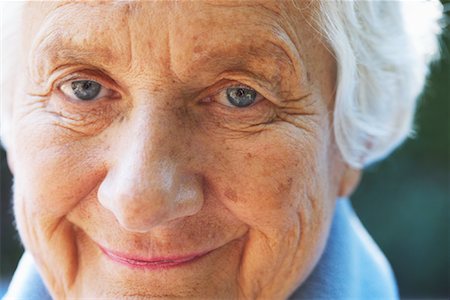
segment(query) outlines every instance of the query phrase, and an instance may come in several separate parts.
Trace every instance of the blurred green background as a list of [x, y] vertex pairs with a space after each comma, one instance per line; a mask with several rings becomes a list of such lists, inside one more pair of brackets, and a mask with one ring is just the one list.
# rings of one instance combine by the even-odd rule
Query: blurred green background
[[[442, 58], [433, 64], [427, 85], [420, 102], [416, 122], [417, 137], [409, 140], [386, 160], [366, 169], [361, 183], [352, 199], [354, 207], [366, 227], [391, 262], [398, 282], [401, 298], [449, 298], [449, 271], [450, 253], [449, 249], [450, 173], [450, 30], [449, 1], [443, 1], [447, 8], [447, 20], [441, 40]], [[0, 296], [13, 272], [22, 251], [17, 235], [14, 230], [10, 202], [10, 192], [11, 178], [6, 164], [5, 153], [1, 150], [1, 181], [0, 264]]]

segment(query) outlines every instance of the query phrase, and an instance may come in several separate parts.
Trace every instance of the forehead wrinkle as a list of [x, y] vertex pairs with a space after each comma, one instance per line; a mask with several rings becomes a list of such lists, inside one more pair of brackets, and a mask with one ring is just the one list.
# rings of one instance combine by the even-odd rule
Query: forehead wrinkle
[[246, 7], [259, 8], [269, 13], [279, 15], [281, 12], [283, 4], [283, 1], [266, 1], [268, 0], [262, 1], [232, 1], [228, 0], [222, 1], [215, 0], [211, 1], [205, 1], [205, 4], [212, 6], [221, 7]]
[[[70, 29], [81, 30], [76, 26], [70, 26], [74, 23], [65, 19], [70, 11], [70, 6], [85, 5], [88, 3], [69, 3], [65, 2], [57, 6], [53, 6], [52, 10], [46, 14], [40, 25], [38, 30], [33, 39], [28, 58], [30, 71], [30, 75], [35, 79], [44, 77], [62, 65], [83, 64], [102, 69], [107, 69], [113, 65], [113, 62], [119, 61], [124, 62], [123, 54], [119, 56], [114, 50], [118, 50], [114, 46], [130, 45], [122, 39], [118, 40], [117, 36], [123, 37], [123, 35], [111, 33], [108, 33], [107, 38], [109, 43], [100, 43], [91, 36], [100, 32], [98, 31], [89, 29], [81, 32], [82, 41], [76, 41], [75, 37], [80, 38], [80, 34], [74, 34]], [[127, 10], [127, 6], [120, 5], [121, 9]], [[118, 51], [121, 53], [130, 53], [126, 51]], [[114, 8], [119, 6], [115, 4]], [[104, 30], [110, 30], [110, 27]]]

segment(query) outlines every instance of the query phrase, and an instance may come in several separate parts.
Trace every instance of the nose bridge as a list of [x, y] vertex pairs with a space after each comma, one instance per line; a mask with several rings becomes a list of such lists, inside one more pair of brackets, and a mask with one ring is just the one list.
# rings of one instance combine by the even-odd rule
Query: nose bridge
[[152, 105], [146, 104], [139, 107], [136, 107], [130, 115], [126, 125], [122, 127], [121, 133], [115, 143], [118, 147], [118, 152], [114, 160], [114, 167], [116, 170], [116, 176], [120, 176], [124, 180], [118, 184], [133, 184], [134, 188], [133, 193], [143, 192], [155, 185], [160, 190], [170, 191], [171, 189], [176, 171], [176, 165], [175, 158], [172, 154], [174, 150], [173, 130], [164, 124], [171, 124], [169, 113], [159, 110]]
[[112, 212], [121, 226], [130, 231], [144, 232], [171, 220], [194, 214], [200, 210], [203, 203], [201, 183], [195, 174], [187, 172], [182, 160], [175, 154], [177, 145], [181, 141], [176, 133], [177, 128], [172, 128], [174, 124], [172, 111], [146, 104], [140, 107], [136, 107], [122, 128], [122, 133], [115, 142], [118, 150], [114, 156], [106, 177], [100, 186], [98, 198], [101, 204]]
[[126, 176], [136, 176], [135, 180], [144, 180], [146, 183], [148, 178], [155, 174], [153, 181], [157, 180], [161, 180], [160, 184], [167, 185], [170, 181], [171, 174], [174, 170], [174, 157], [172, 156], [174, 144], [173, 131], [168, 125], [172, 124], [170, 117], [166, 112], [158, 112], [157, 109], [150, 105], [146, 105], [141, 108], [137, 108], [133, 114], [129, 118], [128, 124], [123, 128], [119, 142], [122, 154], [116, 157], [116, 164], [129, 171]]
[[125, 126], [123, 126], [121, 133], [121, 138], [129, 143], [125, 147], [135, 146], [136, 153], [145, 156], [157, 155], [154, 152], [170, 152], [170, 149], [174, 147], [175, 138], [178, 134], [178, 129], [183, 129], [178, 125], [181, 121], [177, 119], [176, 109], [168, 105], [164, 105], [164, 101], [156, 101], [156, 96], [152, 96], [145, 94], [140, 97], [135, 97], [145, 99], [136, 102], [134, 107], [131, 111]]

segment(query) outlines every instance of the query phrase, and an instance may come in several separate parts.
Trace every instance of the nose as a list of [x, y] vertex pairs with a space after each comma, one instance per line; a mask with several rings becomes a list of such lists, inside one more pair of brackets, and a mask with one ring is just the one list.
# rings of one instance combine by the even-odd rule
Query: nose
[[163, 225], [173, 220], [193, 215], [200, 211], [203, 205], [203, 194], [201, 177], [188, 171], [180, 155], [171, 155], [174, 145], [181, 140], [176, 134], [168, 134], [167, 127], [161, 128], [158, 123], [164, 124], [168, 122], [162, 122], [151, 123], [149, 119], [150, 114], [141, 111], [141, 117], [135, 115], [130, 121], [133, 125], [131, 130], [127, 130], [122, 141], [120, 146], [116, 145], [122, 151], [117, 151], [110, 163], [109, 169], [106, 176], [100, 186], [98, 192], [98, 198], [101, 205], [112, 212], [119, 224], [128, 231], [145, 233], [157, 226]]

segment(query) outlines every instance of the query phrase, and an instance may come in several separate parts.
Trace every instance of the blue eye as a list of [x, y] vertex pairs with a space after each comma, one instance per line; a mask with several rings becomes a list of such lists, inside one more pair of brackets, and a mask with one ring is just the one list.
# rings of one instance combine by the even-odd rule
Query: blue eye
[[231, 105], [238, 107], [245, 107], [249, 106], [255, 102], [257, 97], [257, 92], [254, 90], [249, 88], [241, 87], [231, 87], [226, 89], [227, 100], [228, 100]]
[[73, 93], [78, 99], [86, 101], [92, 100], [96, 98], [99, 94], [101, 90], [102, 86], [98, 83], [94, 81], [88, 80], [77, 80], [79, 81], [75, 81], [71, 82], [71, 88]]

